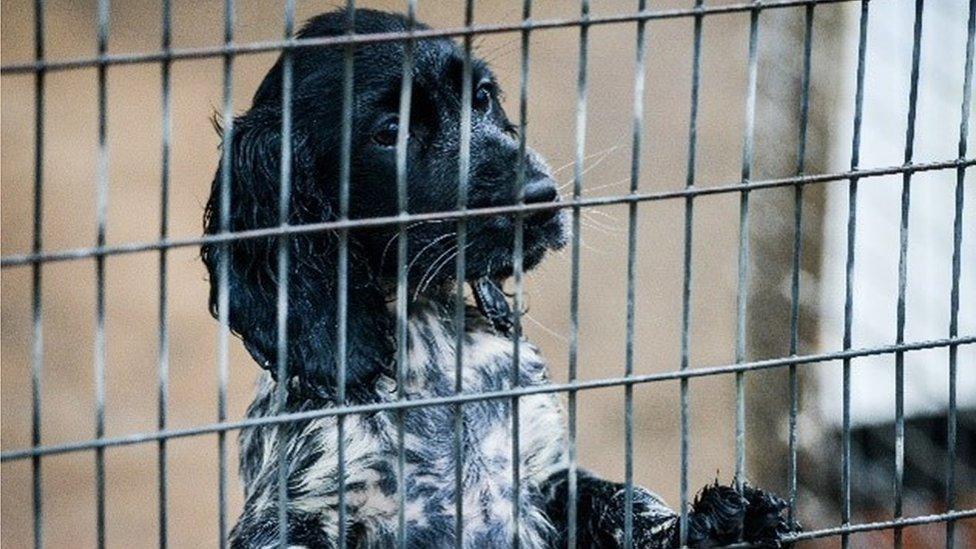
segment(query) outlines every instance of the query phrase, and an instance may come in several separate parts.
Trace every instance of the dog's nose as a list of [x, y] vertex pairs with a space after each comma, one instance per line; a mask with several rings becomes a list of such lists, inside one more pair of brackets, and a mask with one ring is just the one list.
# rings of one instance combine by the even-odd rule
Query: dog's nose
[[[523, 194], [525, 204], [549, 203], [558, 201], [558, 191], [555, 181], [545, 176], [540, 176], [530, 181], [524, 188]], [[558, 214], [558, 210], [552, 209], [547, 209], [534, 212], [527, 217], [528, 222], [532, 224], [543, 224]]]
[[529, 182], [524, 189], [524, 202], [527, 204], [549, 202], [555, 201], [557, 197], [557, 189], [554, 181], [547, 177], [539, 177]]

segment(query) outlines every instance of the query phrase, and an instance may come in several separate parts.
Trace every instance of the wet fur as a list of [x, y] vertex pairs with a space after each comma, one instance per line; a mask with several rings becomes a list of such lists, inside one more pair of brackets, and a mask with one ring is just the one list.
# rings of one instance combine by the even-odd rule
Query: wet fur
[[[283, 528], [291, 545], [314, 548], [338, 546], [338, 488], [344, 486], [349, 547], [390, 547], [397, 541], [399, 498], [403, 497], [407, 547], [452, 547], [455, 542], [455, 466], [463, 470], [464, 547], [503, 547], [518, 539], [523, 547], [557, 547], [566, 545], [569, 481], [563, 414], [555, 392], [520, 397], [519, 530], [512, 519], [512, 412], [510, 399], [474, 401], [463, 405], [462, 461], [455, 464], [454, 406], [416, 407], [403, 412], [405, 476], [399, 484], [397, 411], [351, 414], [344, 419], [345, 478], [338, 478], [338, 419], [329, 417], [242, 429], [240, 471], [246, 494], [244, 509], [229, 537], [233, 548], [276, 547]], [[455, 389], [455, 360], [454, 287], [466, 281], [502, 281], [512, 274], [514, 223], [510, 216], [470, 218], [464, 281], [454, 281], [454, 222], [420, 223], [408, 226], [408, 356], [399, 388], [395, 355], [396, 226], [349, 230], [346, 404], [391, 403], [401, 389], [409, 399], [451, 396]], [[287, 340], [283, 379], [277, 379], [277, 364], [278, 238], [253, 238], [202, 247], [211, 282], [210, 310], [219, 317], [221, 272], [227, 271], [227, 321], [264, 372], [247, 416], [257, 418], [337, 406], [338, 238], [333, 231], [292, 234], [287, 240]], [[293, 158], [288, 224], [299, 225], [337, 220], [343, 60], [341, 47], [293, 50]], [[249, 109], [224, 130], [222, 147], [230, 148], [232, 163], [217, 169], [204, 219], [207, 234], [272, 227], [279, 224], [282, 62], [278, 61], [262, 82]], [[449, 39], [416, 42], [407, 180], [410, 213], [452, 210], [457, 200], [462, 51]], [[393, 41], [356, 47], [349, 216], [356, 219], [397, 213], [395, 154], [382, 130], [398, 110], [403, 45]], [[522, 180], [527, 201], [557, 200], [555, 186], [542, 159], [529, 149], [520, 157], [518, 138], [500, 103], [495, 79], [485, 63], [474, 59], [469, 207], [514, 204]], [[782, 501], [756, 490], [707, 487], [690, 513], [689, 540], [697, 547], [738, 539], [773, 544], [795, 527], [781, 518]], [[510, 388], [515, 345], [498, 325], [498, 301], [490, 314], [470, 306], [463, 329], [463, 393], [496, 391]], [[577, 541], [580, 547], [616, 547], [624, 543], [624, 486], [579, 471]], [[634, 542], [636, 547], [669, 547], [677, 544], [678, 517], [650, 492], [634, 486]], [[563, 213], [553, 209], [525, 216], [524, 267], [530, 269], [566, 241]], [[523, 340], [519, 346], [519, 386], [541, 386], [550, 382], [537, 348]], [[404, 31], [408, 25], [403, 16], [357, 9], [354, 26], [358, 34]], [[337, 11], [311, 19], [298, 35], [312, 37], [344, 34], [347, 12]], [[288, 524], [279, 524], [278, 456], [285, 455]], [[222, 171], [230, 170], [229, 208], [222, 207]], [[286, 383], [284, 401], [278, 383]]]

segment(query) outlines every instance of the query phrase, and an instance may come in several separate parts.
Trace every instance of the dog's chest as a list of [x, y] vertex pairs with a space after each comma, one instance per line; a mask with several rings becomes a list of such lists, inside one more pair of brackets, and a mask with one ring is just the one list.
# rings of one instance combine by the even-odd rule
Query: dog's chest
[[[525, 547], [543, 546], [550, 525], [539, 509], [538, 485], [563, 463], [562, 413], [556, 395], [549, 393], [519, 397], [518, 448], [513, 445], [514, 422], [511, 398], [497, 398], [431, 406], [416, 407], [347, 416], [343, 425], [346, 512], [363, 547], [384, 547], [394, 544], [399, 526], [399, 505], [402, 496], [405, 533], [411, 547], [452, 547], [455, 533], [457, 472], [461, 479], [465, 547], [508, 546], [513, 535], [514, 465], [517, 454], [519, 486], [519, 535]], [[328, 416], [297, 425], [285, 424], [289, 431], [280, 438], [276, 428], [260, 428], [242, 432], [242, 473], [256, 511], [276, 502], [277, 443], [285, 439], [291, 470], [289, 505], [293, 510], [314, 515], [326, 532], [336, 529], [338, 459], [336, 418]], [[453, 330], [436, 315], [413, 316], [409, 326], [410, 341], [407, 365], [399, 391], [394, 376], [382, 377], [373, 391], [373, 401], [393, 402], [402, 396], [410, 401], [455, 395], [456, 339]], [[519, 386], [530, 386], [548, 383], [544, 365], [534, 346], [522, 341], [515, 356], [513, 342], [488, 330], [469, 329], [464, 337], [461, 388], [463, 394], [476, 394], [512, 388], [512, 371], [517, 368]], [[273, 382], [267, 380], [250, 410], [251, 417], [277, 413]], [[403, 479], [399, 479], [402, 431]]]
[[[432, 546], [445, 535], [452, 536], [455, 525], [457, 472], [461, 473], [463, 488], [462, 507], [466, 543], [480, 546], [509, 543], [512, 535], [514, 491], [514, 455], [518, 459], [520, 519], [523, 524], [521, 537], [528, 547], [535, 545], [546, 526], [544, 517], [538, 516], [535, 488], [562, 459], [562, 419], [557, 398], [550, 394], [522, 396], [519, 400], [519, 446], [513, 446], [514, 416], [511, 398], [468, 401], [460, 407], [460, 423], [456, 405], [407, 409], [403, 414], [405, 477], [405, 518], [410, 536], [422, 540], [429, 535]], [[514, 341], [487, 330], [466, 332], [463, 342], [460, 389], [465, 395], [511, 389], [514, 371], [520, 387], [547, 383], [545, 367], [534, 346], [521, 341], [516, 352]], [[418, 316], [410, 324], [409, 364], [403, 389], [408, 399], [451, 396], [456, 392], [456, 338], [453, 331], [434, 316]], [[398, 455], [398, 444], [388, 449], [390, 457]], [[389, 425], [397, 432], [395, 420]]]

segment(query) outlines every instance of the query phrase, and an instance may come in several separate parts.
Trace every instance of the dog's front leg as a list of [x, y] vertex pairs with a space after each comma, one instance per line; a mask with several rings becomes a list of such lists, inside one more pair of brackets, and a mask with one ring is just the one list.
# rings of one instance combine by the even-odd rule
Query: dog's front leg
[[[580, 469], [577, 473], [576, 502], [576, 547], [609, 548], [623, 547], [625, 540], [626, 492], [625, 485], [598, 478], [586, 471]], [[654, 494], [638, 486], [633, 486], [633, 547], [650, 549], [671, 547], [679, 517]], [[545, 502], [545, 510], [556, 531], [555, 547], [567, 547], [570, 527], [568, 523], [569, 482], [568, 470], [561, 470], [548, 478], [541, 487]]]
[[[230, 549], [260, 549], [280, 546], [279, 516], [276, 508], [269, 507], [256, 516], [247, 510], [230, 535]], [[297, 547], [311, 549], [335, 549], [339, 547], [338, 540], [335, 536], [336, 529], [334, 525], [325, 525], [322, 520], [322, 515], [314, 516], [307, 513], [289, 512], [287, 518], [287, 547]], [[354, 546], [350, 539], [349, 545]]]
[[[746, 484], [740, 488], [716, 484], [704, 487], [688, 510], [687, 546], [692, 547], [714, 547], [744, 541], [764, 547], [781, 547], [789, 535], [800, 531], [800, 525], [782, 516], [787, 505], [780, 498]], [[625, 546], [626, 489], [624, 484], [600, 479], [585, 471], [578, 471], [577, 477], [576, 547], [613, 548]], [[633, 486], [633, 500], [632, 547], [645, 549], [679, 547], [680, 531], [679, 516], [654, 494], [639, 486]], [[546, 501], [546, 512], [556, 529], [555, 547], [565, 547], [569, 539], [568, 510], [569, 495], [568, 471], [562, 470], [548, 478], [541, 489]]]

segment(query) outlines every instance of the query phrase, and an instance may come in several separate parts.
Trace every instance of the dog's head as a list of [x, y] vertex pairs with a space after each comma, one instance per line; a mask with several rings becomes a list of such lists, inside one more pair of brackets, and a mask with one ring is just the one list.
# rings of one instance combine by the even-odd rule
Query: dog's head
[[[447, 38], [414, 41], [409, 131], [405, 149], [407, 208], [411, 214], [456, 210], [458, 202], [464, 62], [464, 50]], [[292, 154], [289, 223], [295, 225], [336, 220], [339, 208], [343, 102], [344, 51], [342, 47], [307, 47], [292, 51], [291, 131]], [[405, 47], [401, 41], [358, 44], [354, 49], [349, 215], [354, 220], [399, 214], [397, 166], [398, 133], [405, 122], [399, 118]], [[205, 221], [207, 233], [220, 232], [221, 219], [227, 217], [231, 231], [277, 226], [279, 217], [283, 63], [280, 59], [263, 80], [248, 112], [236, 118], [222, 145], [229, 148], [230, 206], [225, 214], [221, 209], [221, 166], [214, 181]], [[483, 61], [472, 59], [470, 161], [465, 191], [469, 208], [513, 205], [521, 195], [526, 203], [558, 201], [557, 188], [542, 160], [529, 148], [521, 152], [515, 128], [503, 110], [495, 77]], [[333, 376], [336, 323], [337, 238], [334, 232], [316, 232], [290, 236], [288, 341], [290, 373], [327, 381]], [[397, 271], [397, 224], [352, 229], [349, 233], [349, 361], [351, 382], [388, 362], [389, 318], [386, 305]], [[262, 366], [275, 367], [278, 239], [267, 238], [204, 246], [203, 256], [212, 277], [211, 310], [217, 314], [220, 265], [227, 251], [230, 324]], [[441, 292], [455, 276], [457, 221], [414, 222], [406, 227], [409, 295]], [[512, 214], [468, 218], [465, 279], [504, 279], [512, 274], [516, 219]], [[564, 246], [564, 217], [560, 209], [546, 209], [524, 214], [523, 264], [527, 270], [538, 264], [547, 250]], [[354, 20], [357, 35], [408, 31], [408, 22], [401, 16], [369, 10], [356, 10]], [[303, 38], [345, 35], [347, 12], [337, 11], [312, 18], [298, 35]]]

